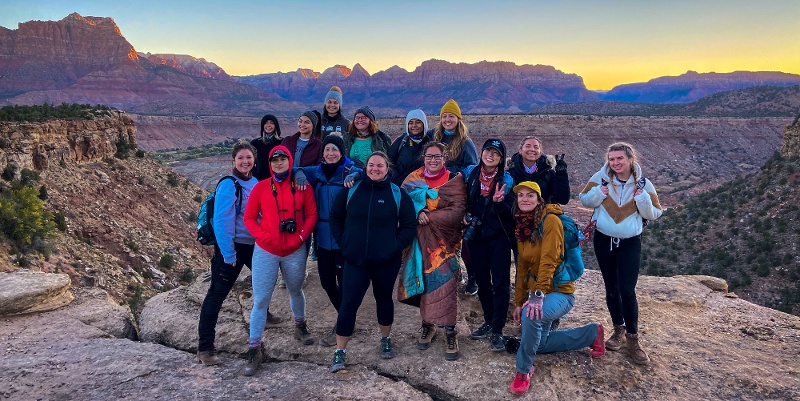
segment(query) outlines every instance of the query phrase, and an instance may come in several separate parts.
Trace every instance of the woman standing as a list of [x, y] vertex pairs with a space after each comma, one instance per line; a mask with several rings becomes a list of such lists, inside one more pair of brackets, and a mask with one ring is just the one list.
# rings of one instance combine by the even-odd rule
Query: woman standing
[[569, 178], [567, 172], [567, 165], [562, 154], [560, 158], [544, 154], [542, 141], [529, 135], [521, 141], [518, 152], [511, 157], [508, 170], [513, 179], [515, 184], [526, 181], [536, 182], [539, 186], [545, 203], [554, 203], [566, 205], [570, 198]]
[[282, 140], [279, 122], [274, 115], [268, 114], [261, 118], [261, 130], [259, 138], [253, 139], [250, 143], [257, 150], [257, 158], [255, 167], [252, 174], [260, 181], [269, 178], [270, 174], [268, 157], [272, 149], [276, 146], [280, 144]]
[[392, 180], [396, 185], [401, 185], [407, 176], [413, 171], [423, 166], [423, 158], [422, 160], [423, 148], [431, 139], [425, 134], [428, 130], [428, 122], [425, 114], [421, 109], [416, 109], [411, 111], [407, 114], [406, 121], [406, 125], [407, 131], [396, 139], [390, 147], [388, 155], [393, 165]]
[[551, 323], [571, 310], [575, 303], [573, 283], [559, 284], [556, 290], [553, 281], [556, 269], [561, 263], [565, 252], [564, 229], [558, 215], [563, 214], [560, 206], [555, 204], [545, 204], [539, 185], [531, 181], [524, 181], [513, 188], [516, 195], [517, 205], [515, 237], [519, 254], [514, 302], [516, 306], [513, 315], [515, 321], [521, 324], [522, 336], [516, 358], [516, 374], [510, 386], [510, 391], [515, 394], [524, 394], [528, 389], [534, 368], [533, 364], [537, 354], [581, 349], [590, 346], [592, 358], [600, 358], [605, 354], [603, 326], [596, 323], [563, 330], [551, 330]]
[[391, 145], [391, 141], [388, 135], [379, 130], [374, 113], [367, 105], [356, 110], [353, 120], [348, 128], [348, 132], [343, 135], [343, 139], [345, 148], [345, 155], [349, 157], [359, 167], [363, 167], [367, 160], [374, 152], [379, 151], [384, 153], [388, 152]]
[[642, 174], [641, 168], [636, 160], [636, 152], [629, 143], [618, 142], [609, 146], [607, 152], [607, 163], [593, 175], [581, 193], [580, 198], [583, 205], [595, 209], [592, 218], [596, 223], [596, 232], [593, 239], [594, 249], [605, 284], [607, 306], [614, 325], [614, 333], [606, 343], [606, 349], [617, 351], [626, 343], [629, 355], [636, 364], [647, 364], [650, 360], [646, 352], [641, 348], [638, 335], [638, 304], [635, 291], [641, 262], [641, 233], [643, 229], [643, 220], [655, 220], [661, 216], [662, 209], [654, 187]]
[[[354, 166], [353, 162], [344, 155], [344, 146], [341, 136], [337, 133], [332, 133], [323, 139], [323, 160], [320, 165], [300, 168], [296, 173], [296, 181], [299, 189], [304, 190], [306, 185], [310, 185], [314, 191], [318, 214], [318, 218], [314, 233], [316, 239], [317, 257], [317, 264], [321, 285], [337, 312], [340, 310], [342, 295], [342, 269], [344, 262], [341, 250], [331, 232], [329, 220], [332, 206], [337, 194], [345, 188], [352, 187], [355, 177], [360, 176], [361, 170]], [[334, 346], [336, 343], [335, 324], [331, 331], [319, 340], [319, 344], [325, 346]]]
[[506, 322], [510, 293], [510, 269], [512, 242], [514, 238], [514, 220], [512, 212], [514, 201], [514, 194], [510, 193], [513, 185], [512, 178], [503, 169], [506, 151], [505, 145], [500, 139], [490, 139], [484, 142], [480, 165], [467, 167], [464, 171], [468, 199], [464, 238], [465, 246], [469, 249], [470, 257], [465, 263], [468, 272], [473, 272], [477, 281], [478, 293], [484, 316], [484, 324], [471, 333], [471, 338], [482, 339], [491, 335], [491, 351], [505, 351], [502, 332]]
[[321, 116], [321, 122], [320, 122], [322, 138], [323, 139], [332, 133], [338, 133], [342, 135], [346, 132], [349, 126], [350, 122], [343, 114], [341, 110], [342, 100], [342, 90], [337, 86], [332, 86], [327, 94], [326, 93], [324, 108], [325, 112]]
[[296, 190], [291, 174], [292, 156], [287, 148], [279, 145], [273, 149], [269, 159], [271, 172], [271, 177], [255, 186], [252, 192], [252, 201], [248, 203], [244, 216], [244, 223], [255, 239], [256, 244], [253, 255], [252, 278], [254, 303], [250, 318], [250, 329], [248, 361], [244, 371], [245, 376], [253, 376], [265, 357], [260, 339], [267, 320], [267, 311], [276, 282], [279, 268], [286, 283], [290, 298], [290, 304], [295, 322], [295, 338], [303, 344], [309, 345], [315, 343], [306, 325], [305, 306], [305, 299], [302, 287], [305, 276], [307, 254], [304, 242], [312, 232], [317, 219], [317, 211], [312, 189]]
[[413, 201], [418, 218], [417, 235], [416, 239], [404, 254], [403, 267], [398, 293], [398, 300], [419, 306], [422, 322], [417, 343], [417, 349], [427, 349], [437, 333], [437, 327], [444, 327], [446, 338], [445, 360], [456, 361], [460, 357], [455, 327], [457, 318], [457, 286], [460, 268], [456, 253], [460, 249], [462, 222], [466, 206], [466, 192], [463, 177], [460, 173], [452, 173], [443, 168], [446, 162], [445, 145], [431, 141], [422, 147], [424, 166], [410, 173], [402, 185]]
[[461, 109], [455, 100], [449, 99], [440, 110], [440, 120], [433, 134], [433, 140], [445, 144], [448, 160], [446, 168], [453, 172], [459, 172], [468, 166], [478, 164], [478, 152], [473, 142], [468, 135], [468, 130], [462, 119]]
[[286, 147], [294, 159], [293, 166], [298, 167], [310, 166], [319, 164], [321, 160], [321, 135], [319, 129], [319, 114], [315, 111], [305, 111], [298, 119], [297, 125], [298, 129], [297, 133], [284, 139], [281, 144]]
[[243, 217], [250, 193], [258, 181], [252, 174], [257, 152], [254, 147], [246, 143], [237, 143], [233, 148], [233, 170], [231, 175], [234, 179], [223, 178], [217, 186], [214, 205], [213, 225], [216, 238], [213, 257], [211, 261], [211, 283], [202, 305], [198, 327], [199, 342], [197, 356], [199, 361], [205, 365], [217, 365], [221, 360], [216, 356], [214, 344], [216, 323], [224, 300], [228, 295], [244, 265], [251, 267], [255, 240], [245, 226]]
[[330, 370], [335, 372], [345, 368], [345, 352], [348, 341], [354, 330], [356, 315], [368, 287], [372, 285], [376, 303], [377, 318], [381, 334], [380, 349], [382, 358], [394, 358], [394, 350], [390, 337], [394, 316], [393, 291], [401, 263], [401, 251], [413, 241], [417, 222], [413, 203], [409, 196], [388, 179], [389, 163], [388, 156], [382, 152], [376, 152], [367, 159], [366, 178], [348, 191], [340, 191], [335, 200], [330, 214], [330, 226], [332, 235], [341, 248], [344, 261], [342, 301], [336, 325], [336, 348]]

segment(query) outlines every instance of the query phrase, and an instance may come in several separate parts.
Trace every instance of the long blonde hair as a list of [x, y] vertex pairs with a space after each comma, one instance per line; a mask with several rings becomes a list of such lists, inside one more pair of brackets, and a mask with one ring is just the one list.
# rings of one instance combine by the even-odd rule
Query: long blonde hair
[[[630, 160], [630, 172], [635, 182], [639, 180], [635, 167], [636, 161], [636, 152], [634, 148], [629, 143], [623, 142], [617, 142], [610, 145], [609, 146], [606, 153], [606, 157], [611, 151], [623, 151]], [[611, 168], [607, 160], [606, 163], [606, 174], [612, 179], [616, 177], [616, 173]]]
[[[453, 140], [448, 144], [446, 145], [447, 151], [447, 160], [457, 160], [461, 153], [464, 143], [469, 139], [468, 130], [462, 119], [459, 119], [455, 131]], [[444, 128], [440, 122], [438, 122], [433, 137], [434, 141], [444, 143]]]

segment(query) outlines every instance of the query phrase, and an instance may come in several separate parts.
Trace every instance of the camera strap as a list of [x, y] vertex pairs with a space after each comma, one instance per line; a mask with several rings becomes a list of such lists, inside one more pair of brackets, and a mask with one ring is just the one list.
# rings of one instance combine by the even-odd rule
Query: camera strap
[[[296, 223], [297, 222], [297, 218], [295, 200], [295, 183], [293, 178], [290, 173], [289, 177], [292, 199], [292, 205], [293, 217]], [[279, 218], [279, 222], [282, 221], [280, 214], [281, 209], [278, 202], [278, 193], [274, 178], [270, 178], [271, 189], [275, 200], [276, 205], [276, 209]]]

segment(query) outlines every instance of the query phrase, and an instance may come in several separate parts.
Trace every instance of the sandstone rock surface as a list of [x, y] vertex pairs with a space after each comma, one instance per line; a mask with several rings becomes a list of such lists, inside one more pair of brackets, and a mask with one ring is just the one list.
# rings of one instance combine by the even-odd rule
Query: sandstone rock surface
[[70, 292], [70, 279], [68, 275], [62, 274], [35, 273], [18, 271], [10, 273], [0, 273], [0, 316], [20, 314], [52, 310], [69, 304], [73, 300], [73, 296]]

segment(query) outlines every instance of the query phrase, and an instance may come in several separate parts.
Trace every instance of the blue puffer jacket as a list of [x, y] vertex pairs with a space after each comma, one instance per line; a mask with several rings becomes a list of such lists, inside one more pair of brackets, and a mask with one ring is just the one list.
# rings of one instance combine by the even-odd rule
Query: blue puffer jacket
[[318, 218], [315, 229], [316, 246], [328, 250], [341, 249], [332, 236], [329, 223], [330, 211], [334, 200], [336, 196], [342, 189], [346, 189], [343, 185], [344, 179], [347, 175], [353, 172], [362, 172], [362, 170], [355, 166], [353, 161], [345, 157], [343, 165], [338, 167], [336, 171], [329, 180], [326, 178], [321, 165], [304, 167], [300, 168], [306, 176], [308, 183], [314, 190], [318, 213]]

